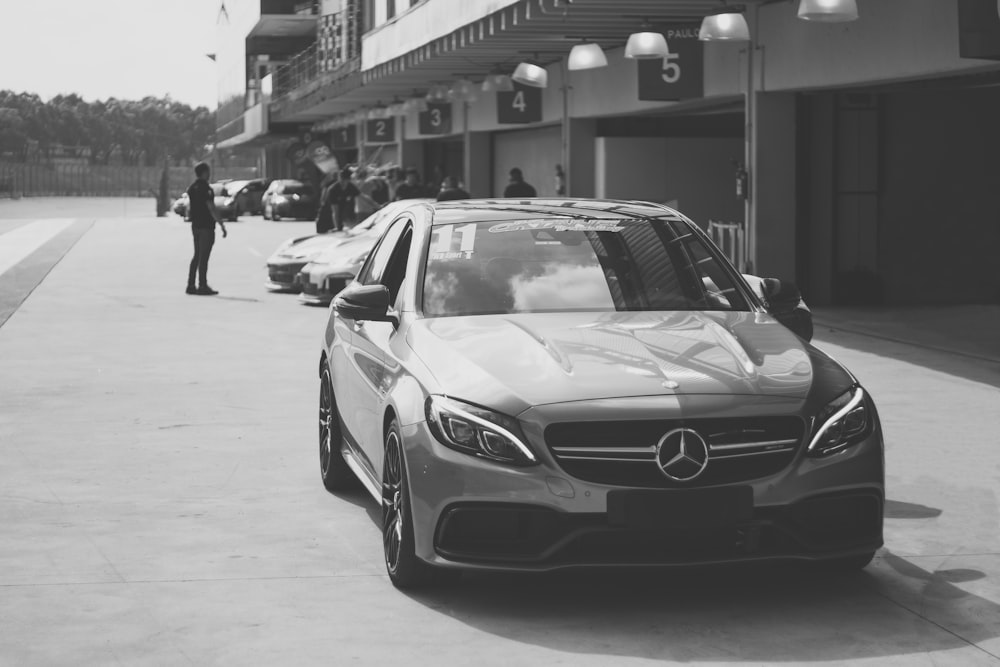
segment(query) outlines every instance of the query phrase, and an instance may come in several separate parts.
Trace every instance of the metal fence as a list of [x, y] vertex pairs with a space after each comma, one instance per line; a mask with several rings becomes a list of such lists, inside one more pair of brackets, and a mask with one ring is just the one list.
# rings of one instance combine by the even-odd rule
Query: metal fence
[[[49, 164], [0, 162], [0, 198], [18, 198], [24, 196], [156, 196], [159, 191], [162, 167], [114, 166], [75, 164]], [[168, 167], [168, 193], [172, 198], [180, 195], [194, 179], [192, 167]], [[218, 167], [212, 171], [213, 180], [258, 178], [255, 167]]]
[[728, 223], [717, 221], [709, 221], [708, 228], [708, 233], [714, 242], [730, 260], [739, 271], [746, 271], [746, 249], [743, 223], [736, 222]]

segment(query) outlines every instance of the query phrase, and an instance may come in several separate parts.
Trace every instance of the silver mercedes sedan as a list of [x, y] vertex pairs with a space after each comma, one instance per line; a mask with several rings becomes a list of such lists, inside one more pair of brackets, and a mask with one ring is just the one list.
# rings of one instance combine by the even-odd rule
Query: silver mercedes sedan
[[808, 342], [813, 325], [794, 284], [765, 278], [754, 289], [695, 224], [673, 209], [639, 202], [573, 199], [500, 199], [410, 204], [393, 219], [354, 280], [333, 300], [319, 358], [319, 457], [323, 484], [332, 492], [360, 482], [382, 506], [384, 559], [393, 585], [407, 587], [437, 582], [466, 569], [543, 570], [581, 566], [682, 565], [792, 558], [854, 569], [866, 566], [882, 543], [884, 464], [882, 432], [873, 400], [849, 371]]

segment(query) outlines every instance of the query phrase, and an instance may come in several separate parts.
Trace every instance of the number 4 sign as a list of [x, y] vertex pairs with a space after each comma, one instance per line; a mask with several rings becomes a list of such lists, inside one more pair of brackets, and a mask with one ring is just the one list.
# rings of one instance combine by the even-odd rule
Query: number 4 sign
[[507, 124], [538, 122], [542, 120], [542, 92], [540, 88], [525, 86], [515, 82], [513, 92], [497, 92], [497, 111], [498, 123]]
[[666, 37], [670, 53], [663, 59], [638, 60], [638, 78], [639, 100], [650, 101], [668, 101], [703, 97], [703, 43], [698, 40], [699, 25], [695, 24], [669, 24], [658, 28]]

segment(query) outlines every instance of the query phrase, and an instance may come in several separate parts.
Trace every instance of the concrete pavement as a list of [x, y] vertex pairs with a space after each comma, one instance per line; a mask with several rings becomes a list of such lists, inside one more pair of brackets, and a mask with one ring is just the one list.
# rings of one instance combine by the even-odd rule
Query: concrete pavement
[[[864, 334], [841, 319], [817, 330], [817, 343], [849, 366], [877, 399], [887, 438], [888, 496], [885, 549], [863, 573], [834, 577], [790, 567], [621, 572], [590, 571], [541, 576], [479, 575], [466, 577], [457, 587], [406, 595], [394, 590], [383, 573], [377, 505], [360, 491], [338, 497], [325, 493], [319, 480], [315, 434], [318, 340], [327, 312], [263, 290], [263, 260], [284, 238], [311, 230], [311, 223], [246, 221], [230, 224], [230, 238], [217, 240], [209, 277], [220, 297], [196, 297], [183, 294], [191, 238], [180, 218], [122, 217], [120, 201], [79, 201], [78, 216], [66, 201], [24, 209], [0, 200], [1, 245], [5, 229], [35, 218], [70, 218], [88, 227], [0, 328], [0, 665], [174, 665], [345, 664], [524, 665], [759, 664], [998, 665], [1000, 655], [1000, 385], [988, 381], [1000, 366], [988, 360]], [[0, 276], [0, 281], [30, 264], [30, 256]]]

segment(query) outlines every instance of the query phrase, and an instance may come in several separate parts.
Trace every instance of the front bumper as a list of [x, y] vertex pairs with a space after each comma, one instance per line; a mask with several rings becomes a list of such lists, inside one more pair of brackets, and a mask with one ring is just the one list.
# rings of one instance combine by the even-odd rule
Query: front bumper
[[275, 262], [269, 262], [267, 265], [268, 277], [265, 283], [265, 287], [269, 290], [273, 291], [290, 292], [299, 292], [301, 289], [298, 279], [298, 274], [308, 261]]
[[[430, 432], [425, 421], [402, 428], [411, 497], [416, 555], [429, 563], [445, 567], [539, 571], [580, 566], [627, 565], [688, 565], [780, 559], [818, 561], [871, 552], [881, 546], [884, 487], [882, 435], [877, 423], [869, 439], [829, 458], [810, 458], [800, 450], [785, 469], [764, 478], [699, 488], [651, 490], [589, 482], [567, 475], [544, 446], [531, 442], [542, 463], [531, 467], [510, 467], [469, 456], [441, 445]], [[719, 489], [739, 492], [740, 488], [752, 498], [746, 511], [717, 513], [710, 506]], [[652, 498], [653, 512], [622, 512], [622, 493], [638, 499]], [[666, 497], [670, 512], [658, 512]]]
[[301, 289], [299, 296], [300, 302], [312, 305], [329, 305], [337, 294], [353, 280], [353, 276], [348, 274], [338, 274], [328, 275], [311, 273], [302, 269], [296, 276], [296, 280]]

